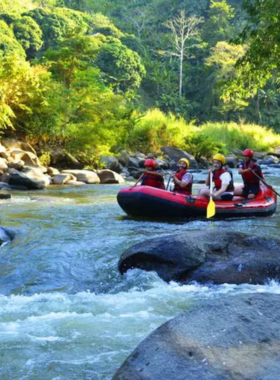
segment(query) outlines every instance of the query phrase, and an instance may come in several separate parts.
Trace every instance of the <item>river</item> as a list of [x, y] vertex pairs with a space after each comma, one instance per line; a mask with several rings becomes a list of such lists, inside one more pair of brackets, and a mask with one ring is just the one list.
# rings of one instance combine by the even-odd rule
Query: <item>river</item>
[[[280, 286], [276, 281], [269, 281], [264, 286], [241, 285], [203, 286], [198, 284], [180, 285], [174, 282], [166, 284], [155, 273], [133, 270], [122, 276], [117, 271], [118, 260], [123, 250], [136, 243], [152, 237], [158, 237], [173, 233], [191, 234], [192, 230], [209, 229], [216, 235], [221, 230], [243, 231], [263, 236], [278, 237], [280, 227], [280, 211], [267, 218], [235, 219], [223, 221], [207, 220], [175, 222], [136, 220], [127, 218], [116, 202], [116, 195], [121, 185], [89, 185], [85, 187], [50, 187], [46, 190], [34, 192], [14, 192], [11, 199], [0, 203], [0, 225], [16, 231], [16, 237], [12, 244], [0, 247], [0, 380], [110, 380], [115, 371], [138, 344], [158, 326], [192, 306], [192, 301], [202, 298], [224, 297], [230, 294], [254, 292], [270, 292], [280, 294]], [[280, 193], [280, 169], [267, 170], [266, 180]], [[205, 178], [205, 172], [195, 175]]]

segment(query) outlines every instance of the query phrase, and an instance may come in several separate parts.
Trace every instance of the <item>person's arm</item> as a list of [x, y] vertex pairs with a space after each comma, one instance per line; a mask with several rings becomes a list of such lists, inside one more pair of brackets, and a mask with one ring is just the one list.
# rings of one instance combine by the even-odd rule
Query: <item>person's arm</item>
[[212, 194], [213, 197], [218, 197], [223, 194], [226, 190], [229, 184], [230, 184], [231, 178], [230, 174], [228, 172], [221, 174], [221, 180], [222, 182], [221, 187], [218, 191], [214, 191]]
[[192, 175], [188, 173], [183, 176], [182, 181], [181, 181], [176, 177], [174, 175], [174, 183], [180, 187], [182, 189], [186, 187], [191, 181], [192, 183]]
[[144, 170], [144, 173], [149, 174], [156, 176], [163, 177], [163, 174], [156, 171], [152, 171]]
[[211, 176], [213, 172], [211, 168], [208, 172], [208, 176], [207, 176], [206, 180], [205, 184], [206, 182], [206, 186], [210, 187], [210, 174]]

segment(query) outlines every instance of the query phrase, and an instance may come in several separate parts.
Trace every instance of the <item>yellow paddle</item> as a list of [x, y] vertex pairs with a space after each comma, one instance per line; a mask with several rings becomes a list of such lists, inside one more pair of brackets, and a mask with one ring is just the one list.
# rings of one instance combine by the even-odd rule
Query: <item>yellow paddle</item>
[[211, 195], [213, 190], [212, 172], [210, 172], [210, 199], [207, 208], [207, 218], [210, 218], [214, 216], [216, 212], [216, 207]]

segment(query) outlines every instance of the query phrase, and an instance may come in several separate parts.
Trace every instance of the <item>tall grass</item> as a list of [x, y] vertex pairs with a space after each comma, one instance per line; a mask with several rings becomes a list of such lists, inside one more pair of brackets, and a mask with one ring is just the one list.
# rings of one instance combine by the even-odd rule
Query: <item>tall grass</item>
[[273, 151], [275, 147], [280, 146], [280, 134], [277, 134], [270, 129], [262, 126], [251, 124], [222, 123], [221, 123], [206, 123], [200, 127], [200, 134], [206, 138], [210, 138], [218, 143], [223, 144], [227, 153], [237, 148], [242, 150], [248, 148], [255, 150], [266, 151]]
[[162, 146], [168, 145], [186, 150], [197, 158], [201, 156], [209, 157], [218, 151], [227, 154], [237, 148], [241, 150], [248, 148], [259, 151], [273, 151], [275, 147], [280, 146], [280, 134], [275, 133], [270, 129], [262, 126], [251, 124], [221, 123], [216, 123], [210, 122], [198, 127], [191, 124], [187, 124], [183, 118], [177, 118], [171, 114], [166, 115], [161, 111], [157, 109], [152, 109], [147, 112], [135, 125], [131, 131], [128, 140], [129, 148], [134, 151], [139, 150], [145, 153], [150, 152], [158, 152]]
[[132, 150], [139, 150], [145, 152], [153, 152], [160, 151], [161, 147], [166, 145], [181, 148], [185, 147], [185, 138], [192, 133], [195, 127], [191, 124], [187, 124], [183, 118], [177, 118], [171, 114], [165, 114], [158, 109], [151, 109], [136, 124], [130, 134], [128, 143]]

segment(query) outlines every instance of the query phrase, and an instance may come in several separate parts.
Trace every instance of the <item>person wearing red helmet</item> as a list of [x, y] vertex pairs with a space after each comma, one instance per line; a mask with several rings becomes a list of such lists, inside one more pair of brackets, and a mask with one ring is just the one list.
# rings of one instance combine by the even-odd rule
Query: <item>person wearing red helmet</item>
[[164, 181], [162, 174], [155, 170], [157, 165], [155, 160], [151, 159], [147, 159], [146, 161], [145, 159], [144, 165], [145, 169], [143, 174], [142, 177], [141, 185], [144, 186], [148, 186], [157, 188], [165, 190]]
[[239, 186], [235, 188], [234, 194], [239, 195], [252, 199], [257, 195], [260, 190], [260, 181], [257, 176], [263, 178], [263, 175], [260, 166], [253, 161], [254, 154], [253, 150], [249, 149], [245, 149], [242, 154], [244, 158], [242, 162], [238, 166], [238, 173], [241, 174], [244, 184], [243, 186]]
[[174, 191], [178, 193], [189, 195], [191, 195], [192, 191], [193, 177], [189, 172], [188, 174], [189, 163], [188, 159], [184, 158], [181, 158], [178, 162], [179, 169], [177, 171], [175, 175], [173, 175], [174, 187]]

